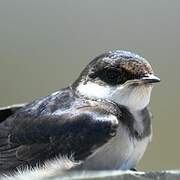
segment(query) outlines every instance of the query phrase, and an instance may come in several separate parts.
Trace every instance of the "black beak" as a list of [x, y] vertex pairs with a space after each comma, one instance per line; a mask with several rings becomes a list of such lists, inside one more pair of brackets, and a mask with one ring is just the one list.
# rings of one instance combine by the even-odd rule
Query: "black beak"
[[152, 74], [151, 74], [147, 76], [142, 78], [141, 80], [146, 83], [151, 83], [149, 84], [153, 83], [157, 83], [161, 81], [160, 78], [159, 78], [156, 76]]

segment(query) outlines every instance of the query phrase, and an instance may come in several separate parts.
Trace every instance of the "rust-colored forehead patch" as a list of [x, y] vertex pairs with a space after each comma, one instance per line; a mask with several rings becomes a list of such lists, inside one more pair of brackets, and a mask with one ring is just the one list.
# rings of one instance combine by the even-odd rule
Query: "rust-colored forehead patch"
[[120, 66], [119, 67], [124, 69], [128, 72], [132, 74], [137, 75], [153, 74], [153, 70], [151, 66], [147, 60], [137, 54], [127, 51], [115, 50], [117, 51], [110, 51], [108, 55], [104, 58], [106, 59], [107, 57], [107, 61], [105, 60], [106, 62], [110, 61], [108, 62], [112, 65]]
[[137, 60], [130, 59], [127, 61], [123, 61], [120, 63], [120, 67], [124, 69], [130, 73], [136, 75], [140, 75], [153, 74], [153, 70], [151, 66], [147, 61], [141, 62], [135, 61]]

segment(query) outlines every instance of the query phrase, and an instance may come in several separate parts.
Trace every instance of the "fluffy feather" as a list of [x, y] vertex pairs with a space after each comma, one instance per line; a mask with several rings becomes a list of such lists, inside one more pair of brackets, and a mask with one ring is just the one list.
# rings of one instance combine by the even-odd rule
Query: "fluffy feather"
[[62, 176], [65, 172], [74, 167], [80, 164], [82, 162], [76, 162], [71, 158], [64, 157], [60, 157], [50, 161], [47, 161], [44, 166], [40, 166], [35, 168], [27, 168], [23, 170], [19, 169], [18, 170], [15, 174], [3, 175], [5, 176], [0, 177], [1, 180], [39, 180], [44, 180], [54, 176]]

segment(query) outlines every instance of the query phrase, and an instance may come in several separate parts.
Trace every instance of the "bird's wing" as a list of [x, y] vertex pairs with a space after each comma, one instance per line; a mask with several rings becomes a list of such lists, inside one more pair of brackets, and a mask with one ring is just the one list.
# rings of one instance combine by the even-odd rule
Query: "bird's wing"
[[26, 105], [27, 104], [15, 104], [17, 105], [13, 105], [5, 107], [0, 108], [0, 122], [4, 121], [6, 119], [13, 114], [18, 110]]
[[109, 140], [116, 134], [116, 130], [118, 126], [118, 121], [115, 115], [109, 114], [106, 110], [100, 109], [97, 107], [84, 107], [70, 112], [59, 115], [34, 116], [25, 116], [21, 117], [21, 115], [8, 118], [7, 120], [0, 124], [0, 171], [6, 171], [11, 170], [27, 165], [33, 166], [38, 163], [42, 163], [46, 160], [48, 160], [57, 156], [69, 156], [73, 155], [76, 160], [82, 160], [86, 158], [94, 152], [98, 148], [104, 144]]

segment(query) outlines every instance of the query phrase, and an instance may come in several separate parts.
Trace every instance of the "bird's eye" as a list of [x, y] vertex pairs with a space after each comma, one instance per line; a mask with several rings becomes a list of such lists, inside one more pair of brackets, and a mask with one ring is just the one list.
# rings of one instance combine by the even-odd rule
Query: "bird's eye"
[[104, 82], [111, 85], [117, 85], [122, 83], [123, 80], [124, 82], [124, 72], [120, 69], [114, 68], [116, 67], [111, 68], [107, 67], [108, 68], [105, 68], [101, 70], [96, 72], [97, 73], [92, 73], [90, 76], [90, 78], [95, 79], [95, 78], [99, 79]]
[[106, 75], [109, 80], [110, 81], [114, 81], [115, 83], [118, 79], [119, 75], [119, 71], [118, 70], [114, 68], [115, 69], [107, 69], [106, 71]]
[[117, 85], [120, 77], [120, 73], [118, 69], [114, 68], [106, 68], [108, 69], [104, 69], [103, 72], [100, 73], [99, 76], [100, 79], [105, 82], [112, 85]]

